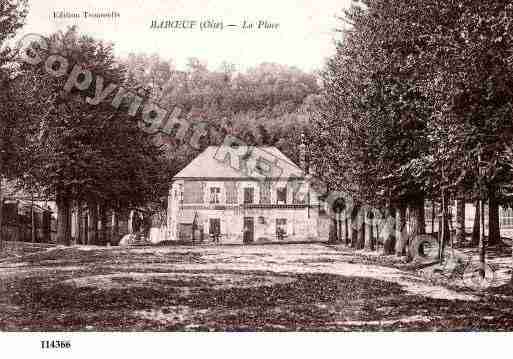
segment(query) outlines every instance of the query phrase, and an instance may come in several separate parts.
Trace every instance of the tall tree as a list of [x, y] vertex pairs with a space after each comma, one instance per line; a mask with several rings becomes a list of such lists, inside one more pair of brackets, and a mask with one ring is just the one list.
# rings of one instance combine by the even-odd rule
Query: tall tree
[[[24, 82], [34, 89], [32, 100], [40, 105], [44, 102], [46, 109], [31, 115], [33, 122], [44, 128], [44, 135], [27, 149], [27, 159], [33, 164], [28, 170], [31, 177], [35, 179], [47, 195], [55, 197], [58, 203], [58, 242], [68, 244], [71, 238], [68, 226], [69, 206], [75, 201], [80, 204], [87, 203], [89, 215], [88, 234], [90, 244], [98, 244], [98, 220], [100, 216], [105, 226], [105, 213], [110, 210], [142, 206], [148, 201], [157, 200], [167, 192], [167, 181], [169, 177], [168, 164], [163, 155], [163, 151], [150, 134], [143, 130], [142, 119], [138, 116], [133, 117], [128, 114], [129, 102], [124, 101], [117, 110], [110, 104], [115, 94], [99, 105], [93, 106], [85, 101], [86, 95], [94, 99], [97, 82], [84, 91], [73, 88], [67, 93], [62, 91], [68, 76], [56, 78], [46, 74], [43, 68], [24, 68], [24, 78], [33, 80]], [[124, 67], [116, 63], [111, 45], [79, 34], [76, 28], [72, 28], [52, 35], [49, 40], [54, 51], [65, 55], [70, 63], [69, 76], [74, 64], [78, 64], [92, 72], [96, 81], [101, 77], [105, 84], [118, 84], [135, 91], [142, 87], [127, 78]]]
[[5, 0], [0, 3], [0, 247], [2, 240], [2, 229], [3, 191], [2, 187], [4, 178], [17, 175], [19, 171], [17, 164], [19, 156], [18, 152], [23, 131], [19, 129], [23, 115], [19, 112], [20, 106], [12, 100], [13, 88], [12, 89], [13, 73], [13, 52], [6, 42], [13, 38], [18, 30], [23, 26], [28, 10], [26, 0]]
[[[338, 178], [339, 188], [349, 193], [357, 200], [372, 206], [382, 207], [411, 205], [416, 219], [415, 230], [423, 234], [425, 225], [423, 207], [425, 194], [430, 188], [424, 180], [425, 172], [422, 159], [428, 149], [427, 129], [426, 124], [431, 114], [428, 98], [419, 91], [417, 84], [417, 72], [408, 65], [409, 58], [417, 53], [421, 44], [416, 36], [417, 30], [397, 21], [407, 10], [407, 5], [380, 1], [366, 1], [345, 12], [344, 20], [351, 26], [343, 32], [345, 38], [337, 44], [337, 53], [328, 63], [324, 73], [325, 99], [323, 110], [318, 119], [318, 126], [336, 140], [328, 141], [323, 137], [318, 137], [316, 160], [320, 163], [330, 163], [333, 171], [328, 174]], [[398, 241], [398, 250], [401, 254], [406, 243]]]
[[[360, 201], [377, 206], [392, 203], [396, 206], [408, 205], [411, 213], [415, 213], [414, 233], [424, 232], [423, 209], [424, 196], [438, 197], [445, 203], [456, 194], [491, 202], [490, 212], [496, 220], [498, 189], [513, 178], [511, 169], [504, 158], [505, 146], [513, 140], [512, 105], [511, 60], [513, 48], [511, 26], [513, 7], [503, 1], [493, 0], [481, 1], [401, 0], [393, 2], [382, 0], [359, 1], [345, 14], [344, 19], [349, 25], [334, 57], [329, 60], [324, 76], [325, 90], [325, 106], [319, 120], [320, 133], [316, 160], [331, 171], [326, 173]], [[491, 243], [499, 234], [498, 221], [493, 219], [490, 223]], [[323, 131], [338, 137], [336, 141], [327, 141], [322, 135]], [[404, 245], [400, 239], [395, 247], [401, 252]]]

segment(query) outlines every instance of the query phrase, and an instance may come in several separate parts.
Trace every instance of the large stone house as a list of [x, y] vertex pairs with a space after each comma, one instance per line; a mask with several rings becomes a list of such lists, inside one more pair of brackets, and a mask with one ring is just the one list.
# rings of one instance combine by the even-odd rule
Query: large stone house
[[246, 243], [268, 241], [288, 241], [321, 240], [327, 238], [327, 224], [319, 215], [320, 209], [317, 194], [310, 188], [308, 175], [275, 147], [234, 148], [230, 146], [211, 146], [206, 149], [173, 178], [168, 200], [167, 227], [167, 236], [170, 240], [217, 241], [221, 243]]

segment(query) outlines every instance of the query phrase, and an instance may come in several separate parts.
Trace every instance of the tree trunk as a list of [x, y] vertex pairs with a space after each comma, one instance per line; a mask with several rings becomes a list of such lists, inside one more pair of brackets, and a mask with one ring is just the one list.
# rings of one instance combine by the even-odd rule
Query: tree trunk
[[405, 251], [407, 242], [406, 207], [402, 204], [397, 212], [396, 233], [396, 242], [395, 251], [397, 256], [403, 256], [407, 253]]
[[357, 248], [358, 236], [358, 228], [357, 224], [358, 220], [358, 210], [355, 208], [353, 208], [351, 214], [351, 224], [350, 228], [351, 232], [351, 247], [353, 248]]
[[62, 193], [57, 193], [56, 199], [57, 209], [57, 243], [69, 246], [71, 241], [71, 223], [70, 202], [66, 195]]
[[41, 241], [44, 243], [50, 243], [51, 241], [51, 225], [52, 211], [48, 209], [48, 210], [43, 211], [42, 224], [42, 237]]
[[97, 204], [92, 201], [88, 203], [88, 244], [91, 245], [97, 245], [98, 243], [98, 230], [97, 232], [98, 224], [98, 211]]
[[365, 211], [362, 206], [361, 208], [360, 206], [358, 213], [357, 220], [357, 249], [364, 249], [365, 245]]
[[32, 191], [31, 193], [31, 242], [34, 243], [36, 242], [36, 225], [34, 209], [34, 197]]
[[128, 232], [129, 234], [133, 234], [134, 232], [134, 226], [135, 212], [136, 211], [132, 210], [129, 212], [129, 216], [127, 224], [128, 228]]
[[81, 243], [85, 245], [89, 244], [88, 241], [88, 211], [86, 210], [84, 211], [82, 206], [81, 217], [81, 231], [82, 229], [81, 236]]
[[338, 227], [338, 223], [336, 215], [336, 213], [333, 213], [332, 221], [330, 231], [330, 236], [329, 241], [330, 243], [334, 243], [338, 242], [338, 235], [337, 231]]
[[83, 241], [83, 222], [82, 205], [79, 201], [76, 204], [76, 236], [77, 244], [84, 244]]
[[373, 251], [374, 249], [374, 242], [373, 235], [374, 237], [372, 212], [368, 211], [366, 211], [362, 209], [362, 218], [365, 220], [362, 224], [362, 228], [364, 228], [364, 238], [365, 236], [364, 244], [364, 248], [367, 250]]
[[499, 244], [501, 240], [500, 237], [499, 207], [496, 195], [496, 191], [495, 187], [491, 187], [489, 191], [488, 221], [488, 245], [491, 246]]
[[77, 244], [78, 244], [78, 231], [77, 233], [78, 224], [77, 207], [75, 202], [74, 204], [72, 204], [70, 208], [71, 218], [71, 235], [72, 243]]
[[99, 209], [99, 220], [100, 224], [99, 233], [99, 244], [104, 246], [106, 245], [108, 241], [107, 234], [108, 234], [107, 229], [107, 214], [106, 210], [104, 206], [100, 206]]
[[385, 218], [386, 223], [390, 222], [388, 230], [384, 235], [386, 236], [383, 243], [383, 252], [386, 256], [394, 253], [396, 243], [396, 239], [395, 235], [396, 231], [396, 211], [394, 208], [390, 208], [389, 214], [390, 218]]
[[375, 242], [375, 246], [374, 250], [379, 250], [380, 242], [381, 237], [382, 237], [380, 228], [378, 222], [376, 221], [374, 226]]
[[347, 217], [347, 212], [345, 212], [344, 215], [344, 238], [346, 246], [349, 246], [350, 244], [349, 226], [349, 220]]
[[[513, 269], [513, 247], [512, 245], [511, 252], [512, 267]], [[513, 286], [513, 272], [512, 270], [510, 285]]]
[[119, 235], [119, 218], [117, 213], [114, 209], [112, 212], [111, 237], [110, 235], [111, 239], [110, 237], [111, 244], [117, 244], [119, 241], [118, 237]]
[[1, 175], [0, 177], [0, 250], [4, 249], [3, 248], [3, 182]]
[[338, 214], [338, 243], [343, 243], [344, 234], [343, 231], [343, 213], [341, 210]]
[[18, 241], [23, 240], [22, 235], [22, 230], [21, 217], [19, 212], [20, 208], [20, 202], [18, 201], [16, 201], [16, 206], [15, 219], [14, 219], [17, 230], [17, 235], [15, 238], [16, 243]]
[[485, 237], [484, 214], [484, 203], [481, 199], [480, 204], [480, 213], [481, 221], [480, 219], [481, 224], [480, 227], [481, 227], [479, 239], [479, 261], [480, 259], [479, 272], [481, 278], [485, 278], [485, 260], [486, 246]]
[[435, 219], [436, 215], [436, 210], [435, 210], [436, 205], [434, 201], [432, 199], [431, 204], [431, 234], [433, 235], [435, 231], [434, 230]]
[[445, 190], [442, 190], [442, 201], [441, 206], [442, 212], [441, 221], [439, 225], [440, 231], [439, 236], [439, 245], [440, 243], [439, 252], [439, 259], [440, 263], [444, 263], [446, 245], [450, 242], [450, 234], [451, 236], [449, 225], [449, 219], [447, 197]]
[[457, 246], [461, 246], [465, 240], [465, 202], [464, 197], [460, 197], [457, 201], [456, 206], [456, 244]]
[[480, 231], [480, 225], [481, 221], [480, 217], [481, 213], [480, 208], [480, 204], [479, 200], [475, 202], [475, 211], [473, 228], [472, 237], [472, 245], [476, 247], [479, 243]]
[[414, 202], [411, 208], [413, 213], [413, 229], [412, 233], [414, 236], [426, 233], [425, 226], [426, 228], [425, 221], [425, 199], [424, 195], [420, 195]]

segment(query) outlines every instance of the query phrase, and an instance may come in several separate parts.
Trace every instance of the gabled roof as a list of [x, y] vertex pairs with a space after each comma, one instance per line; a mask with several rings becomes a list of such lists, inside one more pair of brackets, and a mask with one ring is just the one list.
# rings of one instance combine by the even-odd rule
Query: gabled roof
[[229, 148], [225, 146], [209, 146], [172, 179], [198, 179], [202, 178], [223, 179], [246, 179], [250, 178], [261, 179], [266, 177], [275, 179], [282, 178], [286, 179], [291, 177], [298, 178], [304, 177], [304, 172], [279, 150], [275, 147], [252, 147], [246, 152], [251, 154], [245, 157], [237, 154], [243, 152], [233, 148]]

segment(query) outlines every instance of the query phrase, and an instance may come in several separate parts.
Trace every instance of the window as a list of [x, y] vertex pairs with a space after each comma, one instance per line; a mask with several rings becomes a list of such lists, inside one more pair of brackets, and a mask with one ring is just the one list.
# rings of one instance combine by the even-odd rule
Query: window
[[211, 218], [209, 221], [209, 234], [212, 236], [220, 235], [221, 231], [220, 223], [220, 219], [218, 218]]
[[268, 181], [262, 181], [264, 182], [260, 182], [260, 204], [270, 204], [271, 202], [271, 183]]
[[236, 183], [234, 182], [225, 182], [226, 203], [229, 204], [237, 204], [238, 202], [238, 188]]
[[220, 203], [220, 188], [218, 187], [211, 187], [210, 190], [210, 203], [212, 204], [216, 204]]
[[193, 228], [192, 224], [188, 223], [179, 223], [178, 228], [178, 238], [181, 240], [191, 240], [193, 236]]
[[308, 197], [307, 188], [305, 183], [303, 182], [294, 182], [292, 191], [293, 191], [292, 195], [293, 199], [293, 204], [305, 204]]
[[254, 203], [254, 189], [250, 187], [246, 188], [244, 188], [244, 203], [246, 204], [250, 204]]
[[272, 163], [260, 157], [257, 161], [255, 168], [256, 173], [259, 175], [263, 176], [270, 177], [272, 173]]
[[187, 204], [191, 204], [204, 203], [204, 183], [197, 181], [186, 181], [184, 185], [184, 194], [183, 203]]
[[282, 188], [277, 189], [277, 204], [285, 204], [287, 199], [287, 191], [286, 187], [282, 187]]
[[287, 220], [282, 218], [277, 218], [276, 221], [276, 237], [279, 239], [283, 239], [287, 234]]

